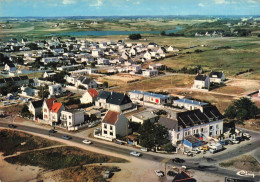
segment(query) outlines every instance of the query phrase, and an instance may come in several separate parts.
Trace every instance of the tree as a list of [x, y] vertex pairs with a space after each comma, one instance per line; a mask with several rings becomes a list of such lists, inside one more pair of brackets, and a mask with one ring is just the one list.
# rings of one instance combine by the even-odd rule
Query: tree
[[138, 138], [141, 146], [148, 148], [152, 148], [163, 145], [169, 142], [168, 137], [168, 129], [163, 126], [156, 123], [152, 123], [148, 120], [149, 121], [145, 121], [138, 131], [139, 134]]
[[137, 40], [141, 39], [141, 34], [130, 34], [129, 37], [129, 39], [133, 40]]
[[241, 98], [240, 99], [233, 102], [232, 105], [229, 106], [225, 112], [225, 116], [231, 119], [237, 119], [238, 121], [242, 121], [254, 118], [256, 118], [257, 114], [259, 113], [259, 109], [257, 107], [254, 102], [253, 102], [249, 99], [245, 97]]
[[161, 33], [162, 36], [165, 36], [166, 34], [165, 30], [164, 32], [163, 30]]
[[225, 117], [226, 117], [230, 119], [234, 119], [236, 116], [236, 108], [232, 105], [230, 105], [225, 111]]
[[27, 117], [30, 118], [34, 116], [31, 114], [27, 105], [23, 105], [23, 107], [21, 111], [21, 116], [23, 117]]

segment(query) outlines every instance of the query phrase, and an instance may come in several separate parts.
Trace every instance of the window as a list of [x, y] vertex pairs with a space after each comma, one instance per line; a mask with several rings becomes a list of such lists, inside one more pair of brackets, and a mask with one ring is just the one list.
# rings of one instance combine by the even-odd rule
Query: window
[[104, 134], [107, 134], [107, 131], [104, 131]]
[[218, 131], [216, 131], [216, 135], [218, 135]]
[[110, 132], [110, 135], [113, 136], [113, 132]]
[[210, 126], [210, 130], [214, 129], [213, 128], [213, 126]]
[[180, 136], [179, 132], [177, 135], [177, 140], [179, 140]]
[[219, 129], [218, 123], [216, 126], [217, 129]]
[[104, 128], [107, 128], [107, 124], [104, 124]]
[[204, 132], [204, 128], [201, 128], [201, 132]]
[[209, 136], [212, 136], [212, 132], [211, 133], [210, 131]]
[[69, 116], [69, 119], [71, 119], [71, 116]]
[[47, 118], [47, 115], [44, 115], [44, 118]]
[[47, 109], [45, 107], [44, 112], [47, 112]]
[[73, 123], [69, 122], [69, 126], [73, 125], [71, 124]]
[[114, 127], [110, 126], [110, 130], [113, 130], [113, 128]]
[[199, 129], [196, 129], [196, 133], [198, 134], [199, 133]]

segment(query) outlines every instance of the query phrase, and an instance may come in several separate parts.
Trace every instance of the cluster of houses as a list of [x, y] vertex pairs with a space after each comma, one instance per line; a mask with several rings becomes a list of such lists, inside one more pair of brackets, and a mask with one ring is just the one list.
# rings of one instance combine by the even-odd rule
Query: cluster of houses
[[[156, 76], [163, 65], [159, 63], [149, 65], [149, 68], [143, 70], [141, 63], [151, 59], [159, 59], [165, 56], [167, 52], [176, 52], [180, 51], [171, 47], [166, 48], [159, 46], [155, 43], [150, 43], [146, 46], [142, 44], [125, 43], [121, 40], [114, 42], [90, 42], [86, 40], [77, 41], [74, 37], [62, 43], [58, 37], [47, 41], [42, 41], [36, 42], [37, 46], [43, 50], [36, 50], [32, 53], [25, 52], [23, 58], [26, 63], [35, 60], [27, 58], [40, 57], [42, 64], [46, 65], [52, 62], [70, 62], [71, 59], [77, 64], [67, 64], [56, 68], [56, 71], [45, 71], [42, 78], [48, 78], [55, 77], [59, 71], [68, 71], [64, 78], [67, 84], [77, 88], [83, 88], [85, 90], [80, 99], [80, 104], [90, 104], [91, 107], [76, 109], [72, 109], [67, 107], [62, 103], [58, 101], [56, 97], [64, 92], [62, 84], [40, 79], [30, 79], [26, 76], [13, 77], [0, 79], [0, 86], [4, 86], [7, 81], [21, 86], [21, 96], [38, 96], [40, 91], [33, 87], [48, 85], [49, 97], [45, 99], [30, 101], [28, 107], [35, 121], [53, 126], [61, 127], [71, 130], [85, 126], [88, 122], [87, 116], [95, 115], [97, 120], [101, 120], [101, 128], [94, 132], [95, 137], [111, 140], [115, 139], [119, 136], [123, 137], [133, 135], [128, 122], [134, 122], [142, 124], [147, 121], [160, 124], [166, 127], [169, 133], [169, 139], [173, 145], [176, 145], [194, 141], [194, 135], [198, 139], [204, 139], [210, 137], [215, 137], [223, 133], [223, 117], [216, 107], [206, 103], [185, 99], [173, 100], [172, 96], [136, 90], [125, 93], [101, 90], [102, 84], [89, 77], [92, 74], [97, 74], [97, 69], [90, 68], [86, 69], [83, 68], [83, 63], [88, 64], [95, 62], [96, 65], [117, 65], [116, 72], [127, 72], [131, 74], [137, 74], [149, 77]], [[209, 87], [210, 82], [221, 83], [225, 80], [225, 76], [223, 72], [211, 72], [209, 76], [203, 75], [197, 75], [194, 82], [194, 88], [200, 89]], [[141, 105], [146, 103], [164, 108], [165, 106], [174, 108], [164, 116], [158, 115], [155, 108], [151, 110], [147, 108], [139, 111], [137, 104]], [[15, 39], [0, 47], [4, 51], [13, 51], [13, 47], [17, 46], [23, 48], [28, 44], [28, 40], [24, 40], [22, 44]], [[9, 72], [16, 72], [15, 63], [5, 64], [5, 70]], [[133, 144], [137, 144], [131, 136], [128, 141]], [[46, 56], [48, 51], [53, 53], [52, 57]], [[15, 60], [10, 56], [10, 61]]]
[[[43, 99], [45, 100], [31, 101], [29, 104], [29, 110], [34, 116], [34, 121], [41, 122], [54, 126], [58, 126], [67, 128], [83, 125], [86, 123], [84, 116], [89, 114], [91, 109], [101, 120], [101, 128], [95, 130], [95, 136], [104, 139], [111, 140], [115, 139], [119, 136], [126, 136], [131, 135], [131, 128], [129, 128], [129, 122], [134, 122], [142, 124], [148, 120], [153, 123], [156, 122], [166, 127], [169, 133], [169, 139], [173, 145], [183, 144], [185, 140], [190, 142], [194, 141], [194, 135], [198, 139], [203, 140], [212, 137], [216, 137], [223, 133], [223, 117], [216, 107], [204, 102], [186, 99], [173, 100], [171, 95], [165, 95], [139, 91], [133, 91], [126, 93], [103, 91], [98, 92], [97, 90], [92, 88], [85, 92], [80, 99], [81, 103], [91, 103], [94, 105], [90, 108], [80, 109], [67, 109], [63, 104], [58, 102], [55, 98]], [[138, 110], [135, 104], [139, 101], [162, 106], [167, 103], [171, 103], [173, 107], [179, 108], [180, 109], [173, 110], [166, 115], [161, 116], [156, 114], [155, 110]], [[105, 115], [101, 116], [101, 110], [105, 111]], [[136, 143], [129, 139], [132, 143]]]
[[[153, 65], [146, 69], [142, 69], [141, 64], [151, 60], [159, 59], [165, 57], [167, 53], [178, 53], [179, 50], [170, 46], [164, 47], [152, 42], [147, 45], [142, 44], [126, 43], [123, 40], [102, 42], [91, 42], [87, 40], [77, 40], [73, 37], [65, 41], [54, 37], [51, 40], [34, 42], [37, 46], [36, 51], [27, 46], [30, 42], [26, 39], [22, 39], [22, 43], [15, 39], [11, 39], [9, 42], [0, 44], [0, 51], [5, 52], [11, 52], [24, 51], [23, 56], [19, 58], [24, 60], [24, 65], [29, 65], [39, 59], [43, 66], [53, 62], [54, 63], [61, 63], [65, 65], [56, 68], [60, 71], [71, 70], [76, 70], [81, 68], [83, 63], [89, 65], [94, 64], [97, 66], [107, 66], [109, 65], [118, 66], [114, 69], [107, 70], [109, 72], [129, 72], [132, 74], [142, 75], [147, 77], [158, 76], [158, 70], [162, 65], [158, 64], [157, 66]], [[5, 65], [5, 70], [10, 73], [17, 73], [17, 63], [18, 55], [9, 55], [10, 62]], [[39, 68], [40, 71], [43, 68]]]

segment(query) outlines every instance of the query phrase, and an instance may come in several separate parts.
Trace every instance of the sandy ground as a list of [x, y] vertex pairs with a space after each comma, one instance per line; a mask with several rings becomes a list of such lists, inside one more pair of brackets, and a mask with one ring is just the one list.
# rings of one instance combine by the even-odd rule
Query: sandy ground
[[0, 152], [0, 181], [4, 182], [8, 182], [10, 181], [15, 182], [19, 182], [31, 180], [35, 179], [43, 170], [43, 169], [38, 167], [32, 166], [22, 166], [14, 164], [10, 164], [5, 161], [4, 158]]

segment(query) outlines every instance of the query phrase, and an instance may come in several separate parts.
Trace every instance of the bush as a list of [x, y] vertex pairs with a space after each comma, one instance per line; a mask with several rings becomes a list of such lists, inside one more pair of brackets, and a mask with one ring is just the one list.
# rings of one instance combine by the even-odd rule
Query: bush
[[129, 39], [133, 40], [137, 40], [141, 39], [141, 34], [130, 34], [129, 37]]
[[162, 146], [162, 150], [168, 152], [172, 152], [176, 151], [176, 147], [173, 146], [172, 143], [168, 143]]

